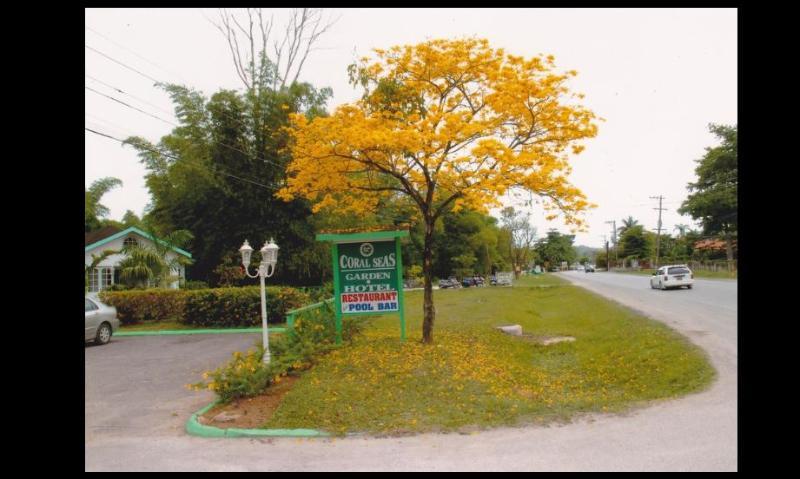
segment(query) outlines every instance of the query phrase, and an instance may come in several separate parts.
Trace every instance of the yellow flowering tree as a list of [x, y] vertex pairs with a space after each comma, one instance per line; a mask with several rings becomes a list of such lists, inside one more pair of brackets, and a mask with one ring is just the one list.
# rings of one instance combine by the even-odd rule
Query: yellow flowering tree
[[375, 51], [376, 59], [366, 57], [349, 67], [351, 83], [364, 88], [362, 99], [339, 107], [329, 116], [310, 119], [300, 114], [291, 116], [292, 156], [286, 185], [277, 195], [287, 201], [300, 196], [314, 202], [314, 211], [333, 210], [344, 214], [371, 211], [386, 197], [411, 201], [425, 227], [423, 259], [424, 293], [423, 342], [433, 342], [432, 246], [435, 220], [449, 208], [458, 209], [467, 207], [482, 211], [500, 204], [498, 197], [513, 189], [527, 190], [540, 197], [551, 218], [561, 211], [567, 224], [581, 229], [581, 213], [591, 206], [582, 193], [568, 182], [569, 153], [578, 154], [583, 148], [580, 141], [596, 135], [595, 114], [577, 103], [583, 95], [571, 93], [565, 82], [577, 72], [556, 73], [553, 56], [526, 59], [492, 47], [483, 39], [439, 40]]

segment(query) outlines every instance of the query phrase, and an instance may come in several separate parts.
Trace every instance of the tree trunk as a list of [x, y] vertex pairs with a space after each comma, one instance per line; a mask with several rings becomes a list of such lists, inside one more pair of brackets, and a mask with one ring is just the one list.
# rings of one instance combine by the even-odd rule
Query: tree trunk
[[433, 302], [432, 279], [432, 253], [433, 231], [434, 228], [433, 221], [426, 221], [423, 254], [424, 297], [424, 302], [423, 339], [423, 343], [430, 344], [433, 342], [433, 327], [435, 316], [435, 310]]

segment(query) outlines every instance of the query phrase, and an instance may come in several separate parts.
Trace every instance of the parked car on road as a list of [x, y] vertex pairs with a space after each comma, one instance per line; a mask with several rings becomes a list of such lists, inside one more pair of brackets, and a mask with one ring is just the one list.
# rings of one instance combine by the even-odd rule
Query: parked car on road
[[484, 286], [485, 282], [484, 278], [480, 276], [477, 275], [473, 276], [464, 278], [461, 283], [463, 287], [478, 286]]
[[442, 289], [453, 288], [457, 288], [461, 287], [461, 283], [457, 279], [455, 276], [452, 276], [447, 279], [441, 279], [439, 282], [439, 288]]
[[650, 278], [650, 285], [652, 289], [659, 289], [664, 290], [672, 288], [680, 288], [684, 286], [692, 290], [693, 282], [693, 272], [685, 265], [667, 265], [659, 268]]
[[110, 340], [114, 332], [119, 329], [120, 324], [117, 316], [117, 312], [114, 307], [104, 304], [94, 297], [85, 297], [85, 341], [93, 341], [98, 344], [107, 344]]
[[586, 273], [595, 272], [595, 268], [594, 265], [586, 265], [585, 270]]

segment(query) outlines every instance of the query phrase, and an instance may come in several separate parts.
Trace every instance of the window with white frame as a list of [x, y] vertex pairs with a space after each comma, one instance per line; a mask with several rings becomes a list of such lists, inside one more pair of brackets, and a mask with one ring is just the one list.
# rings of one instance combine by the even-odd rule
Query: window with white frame
[[97, 268], [90, 271], [89, 276], [89, 289], [91, 292], [95, 292], [99, 291], [99, 271]]
[[138, 245], [137, 241], [134, 237], [130, 236], [131, 237], [126, 238], [123, 243], [124, 247], [134, 247]]
[[102, 289], [107, 288], [113, 284], [114, 280], [114, 268], [102, 268], [102, 286], [101, 284]]

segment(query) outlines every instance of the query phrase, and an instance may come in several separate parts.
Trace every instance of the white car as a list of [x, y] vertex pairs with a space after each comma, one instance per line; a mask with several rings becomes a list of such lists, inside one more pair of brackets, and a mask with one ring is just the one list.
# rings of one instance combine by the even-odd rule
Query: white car
[[652, 289], [658, 289], [665, 290], [671, 288], [680, 288], [684, 286], [692, 290], [693, 282], [693, 272], [685, 265], [666, 265], [661, 267], [654, 273], [650, 280], [650, 285]]

